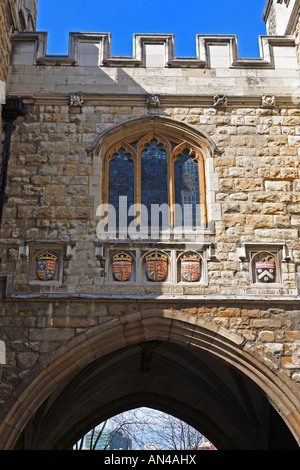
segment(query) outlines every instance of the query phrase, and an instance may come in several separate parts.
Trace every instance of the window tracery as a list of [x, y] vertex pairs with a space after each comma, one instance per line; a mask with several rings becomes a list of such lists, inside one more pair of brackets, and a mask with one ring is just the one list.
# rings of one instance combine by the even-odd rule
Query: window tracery
[[[161, 228], [164, 224], [160, 217], [159, 221], [153, 218], [152, 208], [159, 210], [164, 205], [169, 208], [169, 214], [168, 225], [173, 227], [187, 225], [194, 228], [198, 226], [205, 226], [207, 222], [204, 165], [203, 155], [199, 149], [182, 140], [167, 137], [158, 133], [152, 132], [134, 139], [121, 141], [106, 152], [104, 159], [104, 192], [103, 197], [104, 203], [112, 205], [116, 210], [117, 220], [120, 213], [134, 205], [141, 208], [137, 222], [141, 223], [142, 208], [146, 208], [147, 219], [146, 223], [149, 227], [151, 223], [158, 223]], [[120, 205], [120, 197], [126, 198], [126, 204]]]

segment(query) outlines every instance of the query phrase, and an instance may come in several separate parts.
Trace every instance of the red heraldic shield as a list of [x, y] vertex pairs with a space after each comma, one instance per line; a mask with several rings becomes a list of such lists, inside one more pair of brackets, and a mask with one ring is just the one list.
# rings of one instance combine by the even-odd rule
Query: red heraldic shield
[[125, 282], [129, 280], [132, 274], [132, 256], [126, 253], [122, 252], [113, 256], [113, 263], [112, 270], [113, 276], [115, 280], [121, 282]]
[[189, 255], [183, 255], [181, 258], [181, 273], [182, 279], [186, 282], [198, 282], [200, 278], [200, 256], [193, 254]]
[[56, 270], [56, 264], [57, 256], [53, 253], [47, 251], [38, 256], [37, 261], [36, 269], [37, 275], [41, 280], [46, 281], [52, 280], [54, 278]]
[[148, 279], [153, 282], [159, 282], [164, 281], [167, 275], [168, 271], [168, 266], [167, 255], [159, 252], [155, 252], [146, 256], [146, 274]]
[[256, 274], [257, 278], [258, 281], [264, 283], [270, 283], [275, 282], [276, 278], [276, 271], [275, 262], [273, 261], [260, 261], [255, 263]]

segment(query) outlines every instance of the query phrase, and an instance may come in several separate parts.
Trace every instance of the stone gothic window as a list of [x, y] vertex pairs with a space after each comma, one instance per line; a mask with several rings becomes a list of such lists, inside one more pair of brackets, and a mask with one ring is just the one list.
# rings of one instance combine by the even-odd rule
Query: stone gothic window
[[[200, 150], [186, 142], [175, 138], [168, 138], [164, 135], [153, 132], [138, 138], [121, 141], [106, 152], [104, 160], [104, 188], [103, 201], [115, 207], [117, 219], [127, 213], [132, 221], [131, 206], [141, 209], [138, 213], [143, 226], [157, 225], [161, 228], [167, 226], [177, 227], [185, 225], [193, 228], [206, 225], [206, 206], [204, 164], [203, 156]], [[164, 211], [167, 207], [168, 213], [167, 224]]]

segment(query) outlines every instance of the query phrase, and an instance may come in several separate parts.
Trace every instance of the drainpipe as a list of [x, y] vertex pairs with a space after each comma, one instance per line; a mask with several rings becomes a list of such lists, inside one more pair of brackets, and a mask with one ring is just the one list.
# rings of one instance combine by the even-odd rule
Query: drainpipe
[[1, 166], [0, 183], [0, 228], [2, 221], [2, 216], [4, 204], [8, 201], [8, 196], [5, 191], [6, 189], [7, 179], [8, 165], [10, 157], [11, 137], [17, 126], [14, 123], [18, 116], [25, 116], [28, 112], [22, 100], [7, 100], [5, 104], [2, 105], [2, 118], [4, 123], [3, 128], [5, 134], [5, 138], [3, 146], [2, 162]]

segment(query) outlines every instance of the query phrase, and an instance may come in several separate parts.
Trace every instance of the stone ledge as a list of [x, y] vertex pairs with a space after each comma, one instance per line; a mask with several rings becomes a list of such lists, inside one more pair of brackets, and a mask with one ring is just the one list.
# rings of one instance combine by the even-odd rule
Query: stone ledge
[[202, 302], [225, 302], [234, 303], [241, 302], [262, 303], [266, 302], [268, 305], [282, 303], [296, 304], [299, 307], [300, 296], [271, 296], [267, 295], [232, 296], [224, 296], [188, 295], [134, 295], [98, 295], [94, 294], [46, 293], [39, 293], [37, 294], [14, 294], [4, 299], [4, 302], [9, 301], [22, 301], [26, 300], [31, 301], [42, 301], [46, 300], [53, 301], [101, 301], [105, 300], [110, 301], [127, 301], [131, 302], [136, 301], [166, 301], [175, 302], [179, 301], [204, 303]]
[[[111, 106], [115, 105], [122, 106], [133, 106], [146, 107], [146, 102], [147, 94], [120, 94], [82, 93], [82, 97], [84, 102], [82, 107], [87, 106]], [[188, 107], [214, 108], [214, 96], [201, 94], [193, 95], [179, 95], [165, 94], [159, 96], [160, 102], [159, 107], [173, 107], [177, 108], [181, 106]], [[26, 105], [57, 106], [67, 106], [69, 103], [69, 93], [60, 93], [34, 94], [23, 93], [21, 98]], [[227, 100], [226, 109], [235, 108], [262, 108], [262, 96], [258, 95], [227, 95]], [[291, 95], [276, 95], [276, 105], [273, 109], [286, 108], [295, 108], [295, 101]], [[21, 95], [12, 93], [7, 93], [7, 99], [19, 99]], [[270, 110], [265, 110], [266, 114], [272, 110], [270, 107]]]

